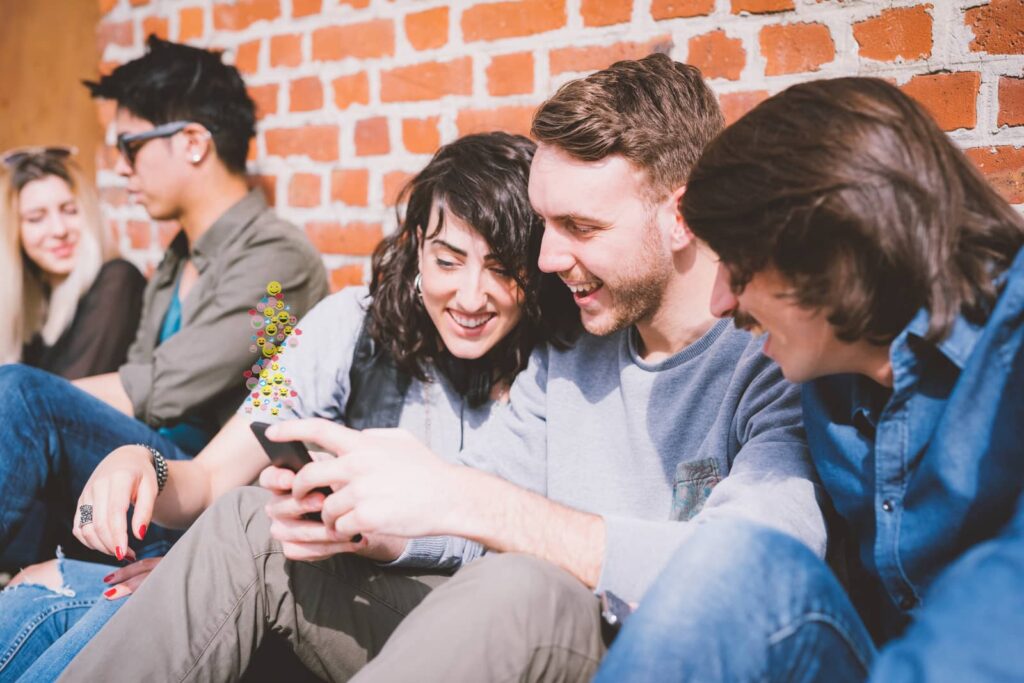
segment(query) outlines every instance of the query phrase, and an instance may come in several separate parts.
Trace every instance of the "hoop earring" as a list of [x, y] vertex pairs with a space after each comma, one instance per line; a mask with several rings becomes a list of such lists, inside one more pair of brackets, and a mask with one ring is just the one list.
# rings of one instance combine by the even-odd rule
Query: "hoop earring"
[[414, 282], [414, 290], [420, 299], [422, 299], [422, 273], [417, 273]]

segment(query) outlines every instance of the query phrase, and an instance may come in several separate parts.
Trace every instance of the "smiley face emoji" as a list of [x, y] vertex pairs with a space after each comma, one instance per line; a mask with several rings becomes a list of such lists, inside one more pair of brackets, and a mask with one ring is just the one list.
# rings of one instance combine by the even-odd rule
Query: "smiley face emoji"
[[281, 283], [275, 280], [268, 283], [266, 290], [269, 295], [275, 296], [281, 292], [282, 288]]
[[265, 345], [267, 340], [263, 337], [258, 337], [256, 341], [256, 344], [261, 347]]
[[264, 357], [269, 358], [273, 356], [277, 351], [277, 347], [272, 343], [268, 343], [263, 346], [263, 352]]
[[277, 319], [280, 324], [283, 325], [287, 323], [289, 319], [289, 313], [285, 311], [280, 311], [277, 315]]
[[281, 310], [283, 309], [285, 305], [283, 300], [279, 299], [275, 304], [276, 309]]
[[273, 380], [274, 384], [281, 385], [284, 381], [284, 374], [279, 372], [274, 375]]
[[291, 334], [294, 328], [290, 325], [285, 325], [283, 329], [284, 334], [287, 336]]

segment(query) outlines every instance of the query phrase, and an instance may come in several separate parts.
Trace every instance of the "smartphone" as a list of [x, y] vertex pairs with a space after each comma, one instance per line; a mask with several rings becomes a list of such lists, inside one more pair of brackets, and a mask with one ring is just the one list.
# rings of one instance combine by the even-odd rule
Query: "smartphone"
[[611, 591], [606, 590], [599, 594], [603, 622], [602, 629], [606, 642], [610, 643], [618, 633], [626, 619], [633, 611], [631, 606]]
[[[299, 441], [279, 442], [268, 439], [265, 433], [270, 424], [262, 422], [255, 421], [250, 423], [250, 428], [253, 433], [269, 457], [274, 466], [290, 470], [297, 473], [304, 465], [312, 462], [312, 458], [304, 444]], [[306, 519], [316, 521], [322, 521], [321, 512], [310, 512], [302, 516]], [[313, 490], [322, 493], [325, 497], [330, 495], [334, 492], [328, 487], [320, 487]], [[360, 533], [352, 538], [352, 543], [358, 543], [362, 538]]]

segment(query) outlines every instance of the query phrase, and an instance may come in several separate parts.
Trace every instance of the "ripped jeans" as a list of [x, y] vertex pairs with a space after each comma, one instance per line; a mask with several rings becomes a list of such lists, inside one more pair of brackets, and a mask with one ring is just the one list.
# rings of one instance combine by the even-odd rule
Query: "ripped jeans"
[[74, 657], [124, 603], [126, 599], [106, 600], [102, 594], [108, 587], [101, 579], [116, 568], [108, 565], [65, 559], [58, 549], [58, 564], [63, 586], [56, 590], [42, 585], [28, 582], [6, 588], [0, 595], [0, 683], [9, 683], [20, 680], [36, 682], [54, 681]]

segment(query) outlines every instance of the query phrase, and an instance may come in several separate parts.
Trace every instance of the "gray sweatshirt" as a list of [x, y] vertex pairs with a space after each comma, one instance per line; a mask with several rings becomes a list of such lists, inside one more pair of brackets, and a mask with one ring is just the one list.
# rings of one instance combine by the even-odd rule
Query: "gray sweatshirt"
[[[638, 355], [634, 328], [604, 337], [585, 336], [569, 351], [539, 347], [512, 387], [509, 407], [484, 425], [483, 433], [458, 456], [463, 463], [492, 473], [567, 506], [601, 515], [605, 519], [607, 542], [598, 590], [610, 589], [626, 600], [638, 600], [672, 555], [698, 525], [719, 517], [745, 517], [792, 535], [823, 556], [827, 535], [817, 499], [817, 485], [803, 433], [798, 387], [785, 381], [778, 367], [761, 352], [762, 342], [722, 319], [699, 340], [663, 362], [648, 365]], [[413, 539], [395, 564], [424, 567], [454, 567], [481, 554], [480, 545], [453, 537]]]

